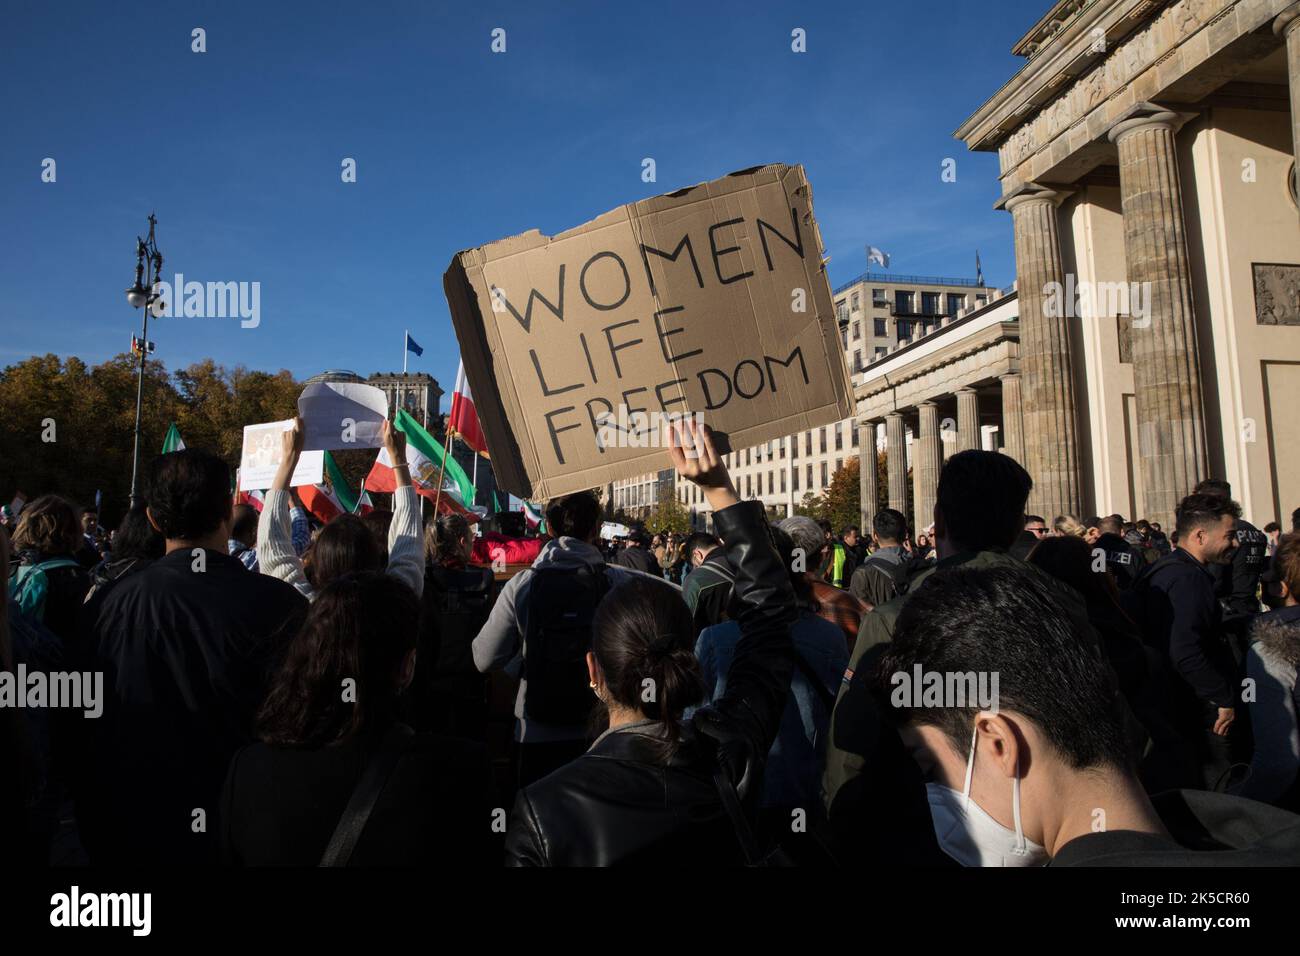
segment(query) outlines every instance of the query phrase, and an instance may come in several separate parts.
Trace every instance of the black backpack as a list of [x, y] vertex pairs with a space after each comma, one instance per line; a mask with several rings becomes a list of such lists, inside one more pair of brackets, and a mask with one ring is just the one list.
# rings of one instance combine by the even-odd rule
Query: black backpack
[[527, 629], [524, 638], [525, 713], [527, 718], [550, 724], [573, 726], [584, 723], [589, 716], [595, 699], [589, 687], [586, 656], [592, 645], [592, 624], [596, 608], [608, 589], [605, 565], [576, 568], [544, 568], [535, 570], [529, 584]]
[[911, 561], [905, 560], [897, 563], [891, 562], [879, 557], [871, 557], [859, 567], [863, 569], [874, 568], [878, 570], [891, 580], [893, 592], [891, 597], [897, 597], [907, 592], [911, 574], [913, 570]]

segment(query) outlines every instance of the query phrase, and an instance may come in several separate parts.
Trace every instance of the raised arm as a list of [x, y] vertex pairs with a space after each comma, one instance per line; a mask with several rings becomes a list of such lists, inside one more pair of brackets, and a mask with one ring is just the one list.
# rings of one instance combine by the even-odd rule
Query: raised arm
[[714, 513], [714, 523], [736, 576], [731, 603], [742, 634], [727, 675], [726, 692], [711, 705], [697, 712], [692, 721], [697, 732], [716, 741], [719, 760], [742, 795], [757, 785], [762, 762], [774, 742], [787, 701], [795, 660], [790, 631], [798, 613], [789, 574], [772, 542], [766, 516], [760, 501], [740, 502], [707, 428], [688, 421], [674, 429], [670, 438], [670, 459], [680, 475], [700, 486]]
[[412, 485], [406, 458], [406, 441], [404, 433], [393, 427], [391, 422], [384, 421], [383, 440], [394, 474], [396, 487], [393, 495], [394, 515], [389, 529], [387, 573], [406, 583], [419, 597], [423, 592], [425, 561], [418, 494]]
[[289, 507], [290, 499], [289, 483], [298, 461], [305, 439], [301, 419], [295, 419], [294, 426], [282, 434], [282, 459], [265, 498], [258, 525], [257, 544], [258, 561], [261, 572], [287, 582], [309, 599], [312, 595], [312, 588], [306, 577], [301, 559], [294, 546]]

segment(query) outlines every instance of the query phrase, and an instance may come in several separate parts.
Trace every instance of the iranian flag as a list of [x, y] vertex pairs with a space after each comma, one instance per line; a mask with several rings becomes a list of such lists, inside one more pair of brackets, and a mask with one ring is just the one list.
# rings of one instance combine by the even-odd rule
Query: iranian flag
[[478, 419], [472, 395], [462, 361], [459, 365], [448, 417], [448, 427], [467, 445], [476, 452], [487, 456], [487, 446]]
[[169, 425], [162, 448], [162, 454], [167, 454], [185, 449], [185, 445], [174, 422]]
[[356, 512], [358, 504], [357, 497], [353, 495], [344, 476], [328, 450], [323, 455], [325, 478], [322, 483], [294, 488], [307, 511], [324, 524], [340, 514]]
[[263, 510], [264, 500], [264, 495], [262, 491], [258, 490], [251, 491], [241, 491], [237, 493], [236, 500], [236, 504], [246, 504], [252, 507], [259, 513]]
[[[474, 499], [474, 487], [469, 477], [452, 456], [447, 456], [441, 444], [431, 435], [404, 409], [399, 409], [394, 419], [394, 427], [405, 434], [407, 440], [406, 455], [412, 481], [418, 493], [438, 502], [440, 512], [447, 513], [448, 509], [471, 516], [468, 506]], [[365, 486], [368, 490], [390, 493], [396, 489], [395, 478], [386, 449], [382, 449], [365, 480]], [[443, 473], [442, 494], [438, 494], [437, 481]]]
[[523, 501], [523, 512], [528, 530], [536, 532], [540, 534], [545, 532], [545, 519], [540, 507], [532, 502]]

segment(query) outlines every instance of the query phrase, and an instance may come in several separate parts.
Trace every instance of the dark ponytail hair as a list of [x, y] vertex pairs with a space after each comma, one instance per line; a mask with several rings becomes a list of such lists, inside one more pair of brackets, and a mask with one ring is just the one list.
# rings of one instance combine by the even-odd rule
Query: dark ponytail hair
[[662, 583], [649, 577], [626, 582], [612, 589], [600, 603], [593, 621], [593, 653], [603, 674], [608, 696], [621, 707], [637, 711], [664, 725], [664, 745], [657, 757], [665, 764], [680, 744], [680, 720], [684, 709], [703, 701], [706, 691], [694, 650], [694, 626], [688, 607]]
[[440, 516], [428, 525], [426, 533], [426, 554], [431, 564], [437, 565], [460, 564], [465, 563], [464, 543], [471, 534], [470, 524], [462, 514], [449, 513]]

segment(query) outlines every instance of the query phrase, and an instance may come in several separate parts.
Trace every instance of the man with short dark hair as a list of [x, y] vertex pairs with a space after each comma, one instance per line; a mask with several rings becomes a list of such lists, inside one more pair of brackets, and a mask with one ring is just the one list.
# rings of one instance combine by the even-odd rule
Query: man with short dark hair
[[885, 508], [877, 512], [873, 520], [873, 541], [876, 548], [871, 555], [854, 573], [850, 581], [850, 589], [855, 596], [873, 607], [884, 604], [905, 591], [909, 559], [902, 546], [907, 536], [907, 525], [905, 516], [895, 509]]
[[[1193, 865], [1292, 864], [1300, 850], [1300, 817], [1218, 792], [1171, 791], [1149, 799], [1132, 767], [1121, 720], [1110, 705], [1114, 690], [1107, 670], [1044, 581], [1025, 566], [998, 567], [961, 568], [935, 575], [909, 599], [896, 622], [894, 637], [872, 674], [872, 691], [922, 773], [933, 836], [945, 854], [964, 866]], [[919, 675], [962, 676], [951, 695], [922, 694], [914, 679]], [[899, 841], [892, 832], [878, 840]], [[900, 826], [894, 818], [880, 828]]]
[[1222, 625], [1222, 608], [1216, 597], [1212, 564], [1230, 564], [1238, 545], [1232, 529], [1241, 509], [1235, 502], [1220, 495], [1199, 493], [1186, 496], [1177, 508], [1178, 549], [1146, 569], [1125, 601], [1126, 609], [1152, 645], [1166, 656], [1178, 678], [1178, 695], [1170, 719], [1197, 750], [1206, 789], [1214, 789], [1230, 764], [1229, 733], [1234, 721], [1238, 674]]
[[[1211, 566], [1210, 570], [1215, 579], [1216, 594], [1224, 608], [1223, 626], [1233, 641], [1233, 651], [1239, 663], [1245, 660], [1250, 625], [1261, 609], [1258, 594], [1260, 579], [1269, 566], [1267, 536], [1252, 524], [1238, 515], [1232, 528], [1238, 544], [1229, 564]], [[1205, 479], [1196, 486], [1195, 493], [1216, 495], [1231, 500], [1231, 487], [1228, 482], [1218, 479]]]
[[84, 842], [94, 864], [194, 864], [216, 862], [215, 817], [227, 768], [236, 750], [252, 741], [253, 719], [284, 646], [305, 615], [307, 602], [289, 585], [268, 576], [251, 574], [227, 552], [231, 521], [230, 470], [221, 458], [195, 447], [157, 457], [146, 468], [147, 519], [166, 538], [166, 555], [114, 586], [91, 624], [89, 667], [105, 672], [104, 715], [90, 723], [89, 774], [77, 804]]
[[1087, 611], [1077, 591], [1006, 553], [1024, 527], [1024, 509], [1033, 482], [1027, 472], [1011, 457], [991, 451], [967, 450], [948, 459], [940, 474], [934, 511], [937, 564], [911, 579], [906, 593], [874, 608], [863, 620], [833, 715], [823, 786], [830, 820], [839, 840], [858, 846], [871, 811], [871, 769], [867, 766], [880, 744], [869, 701], [869, 671], [890, 641], [900, 612], [929, 579], [959, 568], [1028, 567], [1071, 618], [1095, 654], [1102, 655], [1100, 640], [1088, 621]]
[[735, 579], [735, 573], [718, 538], [706, 532], [696, 531], [687, 539], [685, 550], [691, 569], [682, 588], [682, 595], [693, 617], [696, 636], [705, 628], [729, 620], [728, 608]]

